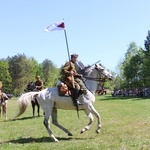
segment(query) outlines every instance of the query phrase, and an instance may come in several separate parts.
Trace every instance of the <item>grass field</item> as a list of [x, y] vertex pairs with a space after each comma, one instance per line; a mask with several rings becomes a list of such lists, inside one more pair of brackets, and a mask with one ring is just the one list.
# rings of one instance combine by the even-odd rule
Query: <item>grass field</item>
[[56, 127], [51, 123], [51, 127], [55, 135], [59, 140], [61, 142], [57, 143], [53, 142], [49, 137], [48, 133], [43, 125], [43, 121], [42, 110], [40, 111], [41, 117], [32, 118], [32, 111], [31, 106], [28, 107], [26, 112], [16, 120], [11, 120], [16, 114], [18, 109], [17, 98], [13, 98], [8, 101], [8, 119], [6, 122], [2, 117], [0, 120], [0, 150], [150, 150], [150, 99], [134, 98], [117, 98], [108, 95], [104, 96], [97, 96], [96, 98], [95, 107], [101, 116], [102, 122], [102, 128], [100, 134], [96, 134], [97, 121], [94, 116], [94, 121], [91, 127], [88, 131], [83, 134], [80, 134], [80, 130], [88, 123], [88, 119], [84, 112], [80, 111], [80, 118], [77, 117], [76, 111], [72, 111], [58, 110], [58, 116], [59, 122], [72, 132], [73, 136], [69, 137], [62, 131]]

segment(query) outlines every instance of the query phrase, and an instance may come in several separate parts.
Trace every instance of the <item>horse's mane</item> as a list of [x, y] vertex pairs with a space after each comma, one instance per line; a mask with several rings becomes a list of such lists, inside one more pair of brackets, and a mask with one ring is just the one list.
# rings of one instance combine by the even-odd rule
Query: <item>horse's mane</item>
[[77, 71], [77, 73], [82, 74], [84, 76], [86, 76], [88, 74], [89, 70], [94, 68], [94, 65], [90, 66], [91, 65], [85, 66], [84, 66], [82, 62], [78, 62], [78, 67], [76, 67]]

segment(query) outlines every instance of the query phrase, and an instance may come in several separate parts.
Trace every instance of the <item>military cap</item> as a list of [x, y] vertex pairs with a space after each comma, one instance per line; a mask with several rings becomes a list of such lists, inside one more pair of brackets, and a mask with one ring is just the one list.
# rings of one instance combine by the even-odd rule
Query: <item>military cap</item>
[[78, 56], [78, 54], [72, 54], [71, 56], [71, 60], [73, 57], [77, 58]]
[[39, 74], [38, 76], [37, 74], [36, 78], [40, 78]]

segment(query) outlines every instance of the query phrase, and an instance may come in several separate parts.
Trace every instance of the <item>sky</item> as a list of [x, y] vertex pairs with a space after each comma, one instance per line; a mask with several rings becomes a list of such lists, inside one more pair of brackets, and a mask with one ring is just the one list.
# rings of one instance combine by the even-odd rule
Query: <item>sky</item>
[[64, 19], [68, 43], [69, 51], [70, 54], [76, 53], [79, 55], [78, 60], [83, 62], [84, 65], [91, 65], [100, 60], [101, 64], [111, 71], [115, 71], [118, 64], [122, 61], [130, 43], [135, 42], [140, 47], [144, 48], [144, 41], [150, 29], [150, 0], [73, 0], [52, 1], [48, 0], [0, 0], [0, 59], [14, 56], [20, 54], [24, 54], [28, 57], [34, 57], [40, 64], [46, 59], [51, 60], [57, 67], [61, 67], [68, 59], [67, 49], [64, 32], [60, 31], [44, 32], [44, 29], [52, 23], [60, 21]]

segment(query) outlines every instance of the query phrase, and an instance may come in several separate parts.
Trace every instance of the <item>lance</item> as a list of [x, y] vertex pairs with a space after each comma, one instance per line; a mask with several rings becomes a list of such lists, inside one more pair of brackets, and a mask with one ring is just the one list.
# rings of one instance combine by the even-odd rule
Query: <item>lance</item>
[[70, 56], [68, 43], [66, 30], [64, 27], [64, 31], [65, 39], [67, 48], [68, 58], [70, 62]]
[[[67, 48], [68, 58], [70, 62], [70, 56], [68, 43], [67, 36], [66, 29], [64, 28], [65, 39]], [[76, 105], [77, 113], [78, 119], [79, 117], [79, 109], [78, 104]], [[72, 74], [71, 78], [72, 76], [72, 83], [74, 89], [75, 87], [74, 82], [74, 78]]]

